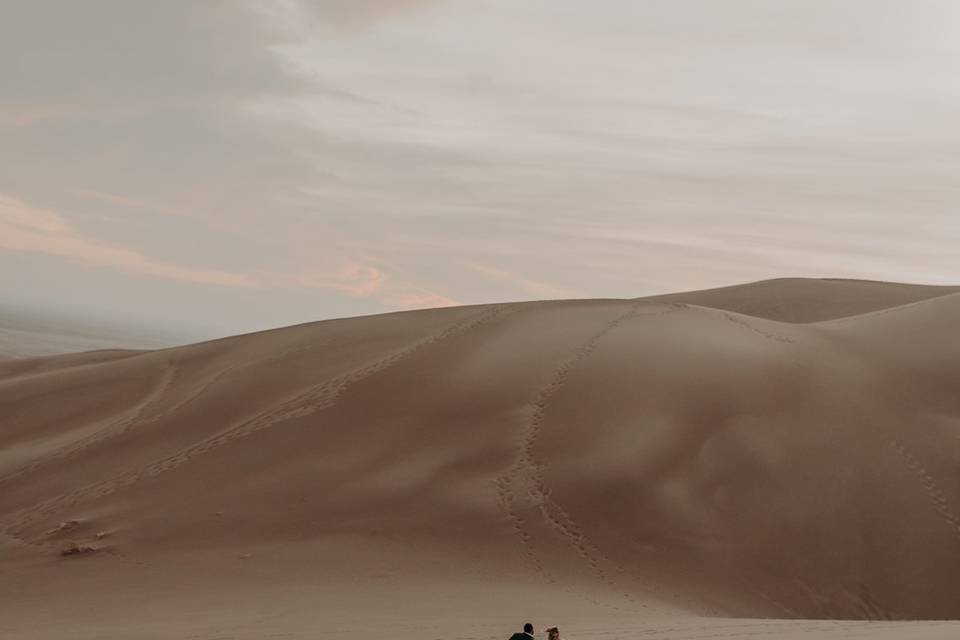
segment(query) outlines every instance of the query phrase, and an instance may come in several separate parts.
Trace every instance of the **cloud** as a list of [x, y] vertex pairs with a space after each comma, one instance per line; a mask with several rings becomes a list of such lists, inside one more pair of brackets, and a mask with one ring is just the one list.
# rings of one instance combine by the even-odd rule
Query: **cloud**
[[248, 276], [221, 271], [190, 268], [151, 259], [138, 252], [122, 247], [110, 245], [76, 232], [63, 217], [51, 211], [35, 208], [15, 198], [0, 195], [0, 248], [16, 251], [41, 253], [96, 265], [189, 282], [234, 287], [258, 287], [258, 283]]
[[331, 273], [314, 273], [300, 276], [294, 281], [282, 278], [277, 279], [277, 285], [282, 286], [296, 285], [308, 288], [326, 288], [333, 289], [352, 297], [367, 297], [381, 294], [389, 278], [385, 273], [375, 267], [351, 262], [338, 268]]
[[435, 292], [413, 289], [389, 297], [388, 301], [402, 308], [409, 309], [446, 307], [455, 306], [462, 304], [462, 302]]
[[25, 128], [62, 116], [62, 110], [54, 106], [22, 107], [5, 107], [0, 104], [0, 127]]
[[285, 127], [265, 126], [245, 113], [243, 106], [266, 95], [291, 95], [303, 90], [302, 80], [284, 72], [269, 47], [283, 39], [243, 2], [171, 0], [161, 2], [25, 0], [7, 8], [0, 24], [0, 84], [5, 88], [0, 103], [0, 189], [49, 206], [76, 209], [64, 191], [121, 192], [132, 200], [167, 202], [187, 213], [196, 213], [197, 204], [216, 200], [222, 207], [233, 207], [238, 216], [254, 216], [270, 207], [272, 197], [306, 180], [313, 169]]
[[569, 298], [577, 296], [577, 292], [567, 287], [557, 285], [518, 275], [505, 270], [481, 264], [473, 263], [466, 265], [472, 270], [501, 282], [505, 282], [525, 294], [539, 298]]
[[388, 304], [406, 309], [416, 308], [452, 306], [460, 303], [455, 300], [440, 293], [402, 282], [378, 268], [368, 264], [350, 262], [329, 273], [312, 274], [293, 278], [277, 278], [274, 283], [278, 286], [301, 286], [307, 288], [322, 288], [335, 290], [347, 296], [362, 298], [374, 297]]
[[273, 23], [286, 32], [302, 32], [310, 28], [322, 27], [347, 28], [365, 27], [385, 18], [423, 9], [432, 5], [439, 4], [441, 0], [281, 0], [260, 6], [258, 10], [271, 19]]
[[200, 315], [255, 326], [348, 314], [516, 297], [629, 296], [809, 270], [811, 260], [826, 271], [891, 279], [922, 270], [942, 280], [956, 273], [960, 262], [944, 248], [960, 234], [955, 220], [958, 146], [956, 60], [956, 2], [921, 0], [922, 11], [902, 2], [803, 0], [677, 0], [611, 0], [602, 6], [573, 0], [454, 2], [406, 0], [86, 0], [12, 0], [0, 25], [0, 194], [5, 194], [0, 267], [29, 264], [20, 283], [0, 282], [2, 295], [40, 286], [40, 270], [64, 274], [62, 263], [100, 265], [76, 299], [162, 306], [148, 291], [161, 289]]
[[389, 304], [407, 308], [454, 305], [456, 301], [440, 294], [397, 280], [374, 266], [352, 262], [333, 268], [328, 272], [303, 274], [267, 272], [247, 273], [202, 269], [156, 260], [129, 248], [109, 244], [75, 231], [63, 216], [51, 211], [34, 207], [18, 199], [0, 193], [0, 248], [12, 251], [39, 253], [97, 266], [173, 280], [224, 287], [259, 289], [318, 289], [335, 291], [352, 297], [377, 299]]

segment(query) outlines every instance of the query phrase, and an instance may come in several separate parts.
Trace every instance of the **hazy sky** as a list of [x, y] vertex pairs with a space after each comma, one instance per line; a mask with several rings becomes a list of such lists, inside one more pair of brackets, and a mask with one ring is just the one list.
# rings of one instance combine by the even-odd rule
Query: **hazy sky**
[[278, 0], [0, 0], [0, 296], [13, 303], [71, 308], [92, 314], [233, 332], [323, 318], [449, 304], [540, 298], [635, 296], [784, 276], [833, 276], [956, 284], [960, 276], [960, 4], [954, 0]]

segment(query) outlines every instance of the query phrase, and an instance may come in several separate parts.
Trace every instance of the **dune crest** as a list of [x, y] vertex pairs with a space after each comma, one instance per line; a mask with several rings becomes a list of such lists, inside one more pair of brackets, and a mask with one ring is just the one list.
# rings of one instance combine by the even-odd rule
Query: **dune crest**
[[782, 278], [713, 289], [653, 296], [645, 299], [653, 301], [678, 302], [726, 310], [762, 318], [793, 323], [810, 323], [860, 315], [960, 292], [960, 287], [905, 284], [862, 280], [834, 279]]
[[[159, 351], [103, 352], [0, 363], [0, 566], [11, 579], [1, 586], [4, 610], [26, 627], [32, 597], [62, 597], [78, 610], [98, 588], [172, 598], [182, 588], [214, 610], [222, 592], [241, 603], [254, 590], [290, 591], [294, 608], [307, 593], [317, 593], [347, 612], [353, 589], [386, 589], [411, 607], [435, 584], [485, 612], [524, 610], [513, 601], [544, 592], [571, 612], [603, 604], [616, 616], [718, 615], [773, 618], [930, 619], [960, 616], [954, 593], [960, 571], [960, 399], [955, 392], [960, 343], [953, 339], [960, 301], [950, 288], [800, 281], [784, 289], [758, 285], [650, 299], [566, 301], [459, 307], [321, 322]], [[474, 591], [495, 585], [509, 595], [484, 601]], [[818, 309], [812, 291], [829, 291]]]

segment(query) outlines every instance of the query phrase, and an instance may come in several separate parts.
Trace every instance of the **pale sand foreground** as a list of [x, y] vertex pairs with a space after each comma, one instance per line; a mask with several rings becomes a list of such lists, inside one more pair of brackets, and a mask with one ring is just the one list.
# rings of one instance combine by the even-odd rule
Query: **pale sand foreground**
[[[568, 638], [947, 638], [960, 633], [960, 624], [763, 620], [757, 618], [951, 618], [960, 616], [960, 340], [955, 339], [960, 300], [954, 289], [837, 281], [782, 281], [653, 300], [566, 301], [466, 307], [330, 321], [155, 352], [109, 351], [0, 363], [0, 638], [406, 638], [506, 638], [524, 620], [559, 625]], [[89, 545], [94, 553], [60, 557], [69, 544]]]

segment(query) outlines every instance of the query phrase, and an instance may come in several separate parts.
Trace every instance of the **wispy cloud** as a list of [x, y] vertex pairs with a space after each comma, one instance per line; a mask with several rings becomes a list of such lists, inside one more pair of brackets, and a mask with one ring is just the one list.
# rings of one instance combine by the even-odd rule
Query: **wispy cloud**
[[120, 194], [87, 189], [79, 189], [77, 194], [96, 201], [127, 208], [131, 208], [162, 215], [169, 215], [182, 216], [189, 214], [182, 209], [168, 205], [148, 201], [127, 196]]
[[105, 243], [75, 231], [64, 217], [52, 211], [33, 207], [21, 200], [0, 194], [0, 248], [14, 251], [35, 252], [79, 261], [95, 265], [189, 282], [235, 287], [258, 287], [256, 280], [245, 275], [223, 271], [192, 268], [152, 259], [134, 250]]
[[63, 111], [61, 107], [53, 105], [35, 106], [5, 107], [0, 104], [0, 127], [6, 126], [16, 128], [25, 128], [49, 121], [62, 115]]
[[417, 308], [451, 306], [458, 304], [458, 301], [440, 293], [407, 282], [401, 281], [375, 266], [354, 262], [350, 262], [329, 273], [310, 274], [293, 278], [283, 277], [272, 279], [279, 286], [300, 286], [308, 288], [321, 288], [334, 290], [351, 297], [366, 298], [376, 298], [388, 304], [406, 309]]
[[577, 297], [579, 293], [570, 288], [519, 275], [503, 269], [476, 263], [471, 263], [467, 265], [471, 270], [489, 277], [499, 282], [505, 283], [525, 295], [541, 298], [566, 298]]
[[397, 279], [371, 265], [349, 262], [322, 273], [281, 273], [268, 271], [249, 273], [204, 269], [157, 260], [132, 249], [104, 242], [74, 229], [62, 215], [50, 210], [36, 207], [11, 196], [0, 194], [0, 249], [15, 251], [40, 253], [92, 265], [173, 280], [226, 287], [261, 289], [326, 289], [352, 297], [376, 299], [406, 308], [429, 306], [448, 306], [457, 303], [450, 298]]
[[271, 3], [263, 3], [255, 8], [274, 20], [276, 24], [287, 30], [302, 30], [304, 26], [313, 27], [357, 28], [367, 26], [384, 18], [424, 8], [438, 3], [443, 0], [278, 0]]
[[956, 279], [960, 266], [956, 251], [960, 132], [955, 115], [960, 103], [955, 70], [960, 57], [956, 0], [900, 2], [809, 0], [612, 0], [600, 4], [571, 0], [457, 2], [440, 0], [165, 0], [161, 2], [12, 0], [11, 20], [0, 20], [0, 195], [0, 270], [21, 269], [22, 278], [0, 280], [3, 296], [69, 281], [87, 308], [183, 309], [245, 329], [330, 316], [513, 298], [631, 296], [776, 276], [812, 274], [937, 281]]

